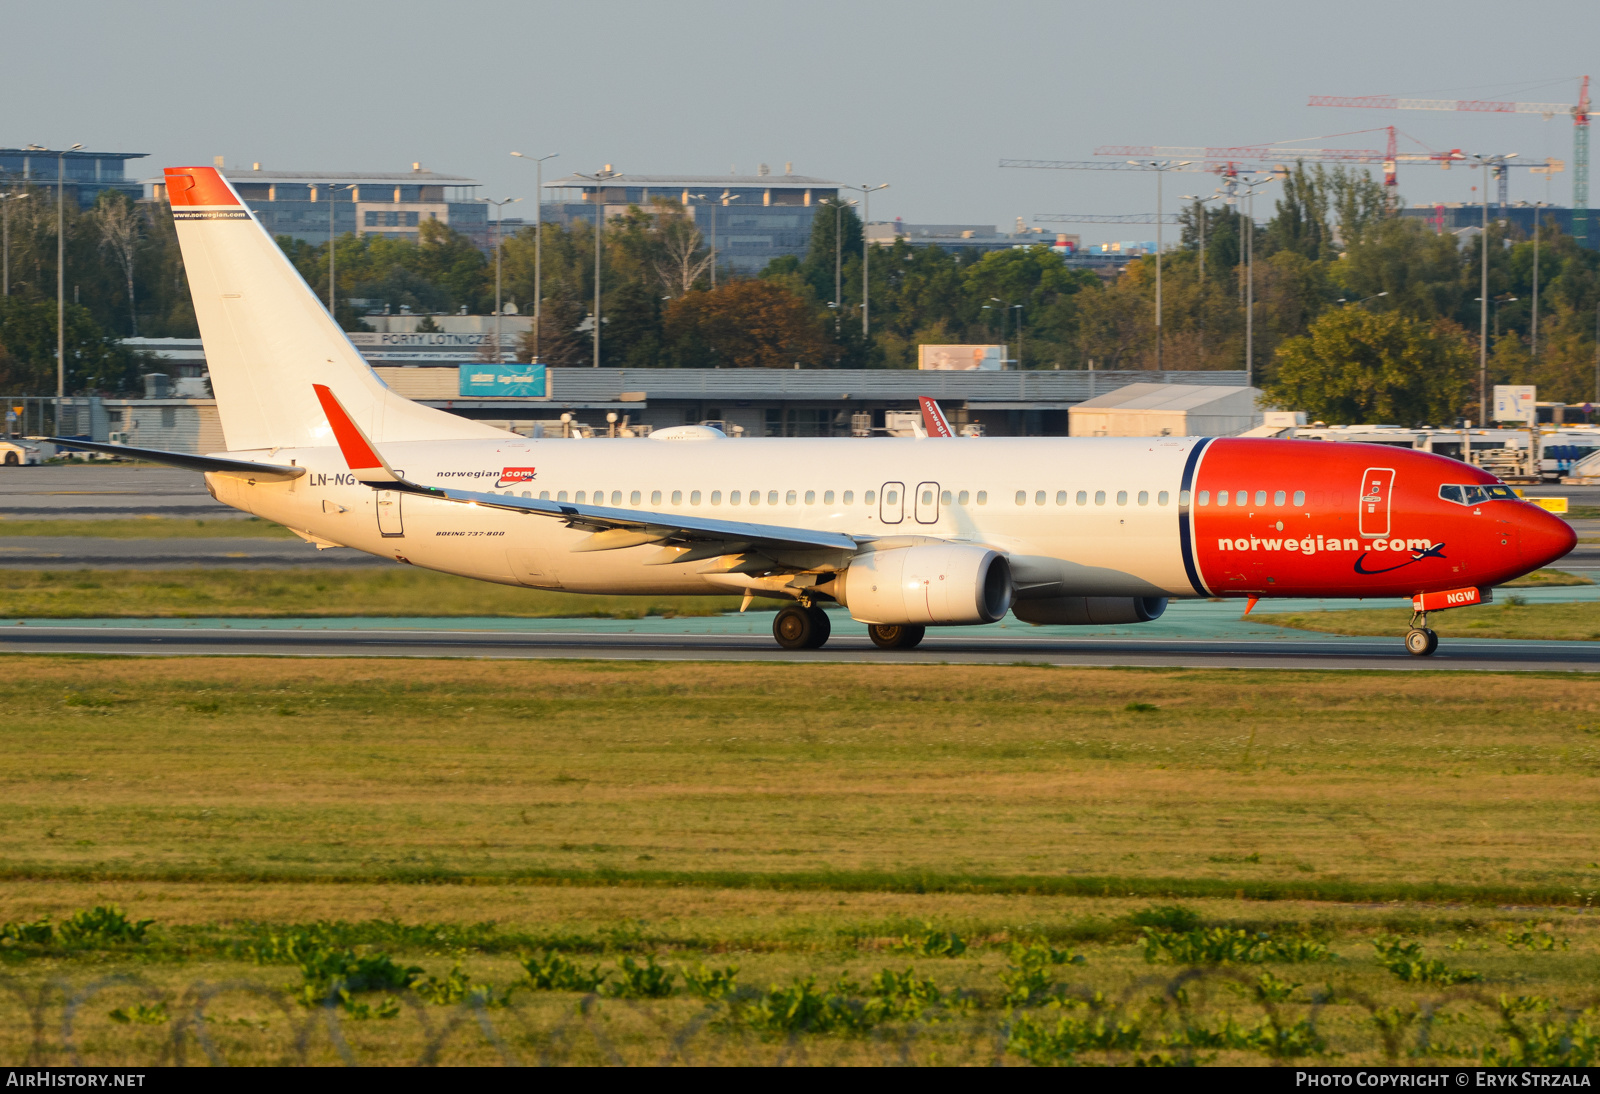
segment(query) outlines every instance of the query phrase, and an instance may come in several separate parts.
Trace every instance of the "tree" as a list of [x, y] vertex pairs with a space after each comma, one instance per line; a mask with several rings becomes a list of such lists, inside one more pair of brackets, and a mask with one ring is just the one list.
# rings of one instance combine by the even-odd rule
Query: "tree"
[[1328, 199], [1325, 174], [1320, 163], [1309, 173], [1303, 163], [1298, 163], [1294, 171], [1282, 179], [1282, 195], [1276, 203], [1276, 214], [1267, 227], [1267, 253], [1289, 250], [1312, 260], [1323, 258], [1331, 243], [1331, 232], [1327, 221]]
[[[3, 380], [8, 394], [53, 394], [56, 389], [57, 306], [53, 299], [28, 300], [15, 297], [0, 298], [0, 345], [6, 346], [11, 360]], [[68, 394], [113, 393], [131, 390], [136, 384], [143, 357], [123, 347], [118, 339], [101, 328], [86, 307], [69, 303], [65, 311], [66, 359], [66, 390]]]
[[1448, 321], [1425, 322], [1394, 313], [1376, 313], [1356, 305], [1332, 309], [1313, 322], [1307, 335], [1286, 340], [1278, 347], [1276, 375], [1264, 385], [1266, 400], [1274, 407], [1306, 411], [1310, 416], [1332, 423], [1384, 422], [1407, 425], [1444, 422], [1458, 417], [1468, 393], [1475, 358], [1462, 330]]
[[135, 261], [143, 233], [144, 220], [129, 197], [119, 191], [108, 189], [100, 192], [90, 216], [98, 232], [101, 249], [110, 255], [123, 275], [126, 286], [130, 336], [138, 336], [134, 278]]
[[683, 365], [690, 367], [763, 367], [768, 368], [815, 367], [828, 363], [831, 348], [819, 329], [818, 319], [797, 294], [775, 283], [762, 280], [742, 280], [721, 284], [716, 290], [692, 292], [671, 302], [665, 312], [665, 331]]

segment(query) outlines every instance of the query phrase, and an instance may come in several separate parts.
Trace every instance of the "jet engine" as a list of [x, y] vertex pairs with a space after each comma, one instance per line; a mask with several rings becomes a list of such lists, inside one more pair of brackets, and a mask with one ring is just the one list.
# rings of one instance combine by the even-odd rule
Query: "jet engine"
[[1100, 625], [1137, 623], [1155, 620], [1163, 614], [1168, 602], [1166, 597], [1058, 597], [1020, 601], [1013, 605], [1012, 612], [1020, 620], [1034, 624], [1069, 625]]
[[1009, 563], [1003, 554], [977, 545], [924, 545], [869, 552], [856, 557], [847, 568], [819, 589], [845, 605], [856, 621], [878, 624], [952, 625], [992, 623], [1002, 619], [1011, 605], [1014, 588]]

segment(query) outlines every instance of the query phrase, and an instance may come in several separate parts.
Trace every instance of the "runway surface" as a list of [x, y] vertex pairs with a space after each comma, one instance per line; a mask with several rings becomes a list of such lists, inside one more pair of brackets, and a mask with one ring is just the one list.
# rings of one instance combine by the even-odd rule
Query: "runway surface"
[[382, 567], [397, 565], [392, 559], [381, 558], [348, 548], [321, 550], [303, 540], [236, 537], [196, 538], [118, 539], [87, 536], [0, 536], [0, 569], [176, 569], [198, 567], [233, 569]]
[[834, 637], [822, 651], [785, 651], [775, 646], [769, 632], [771, 615], [695, 620], [540, 620], [494, 621], [521, 625], [478, 629], [476, 620], [391, 621], [387, 620], [81, 621], [28, 621], [0, 626], [0, 652], [110, 654], [142, 656], [458, 657], [500, 659], [571, 659], [701, 661], [1031, 664], [1095, 666], [1313, 669], [1600, 672], [1600, 644], [1580, 642], [1523, 642], [1480, 639], [1446, 639], [1432, 658], [1414, 658], [1404, 653], [1399, 636], [1374, 639], [1312, 634], [1244, 622], [1221, 630], [1236, 632], [1213, 638], [1120, 633], [1064, 634], [1065, 628], [997, 627], [933, 631], [916, 651], [882, 651], [871, 645], [860, 626], [843, 619], [835, 623]]

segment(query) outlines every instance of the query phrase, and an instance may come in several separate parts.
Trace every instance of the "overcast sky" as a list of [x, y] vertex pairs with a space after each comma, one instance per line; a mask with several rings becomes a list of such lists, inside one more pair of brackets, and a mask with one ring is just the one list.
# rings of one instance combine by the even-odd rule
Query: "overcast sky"
[[[1332, 137], [1325, 147], [1384, 147], [1383, 133], [1350, 134], [1392, 123], [1430, 147], [1568, 160], [1550, 187], [1554, 201], [1571, 204], [1571, 119], [1308, 108], [1310, 94], [1376, 94], [1575, 102], [1578, 78], [1596, 64], [1593, 3], [1388, 2], [1199, 4], [792, 0], [565, 3], [484, 0], [237, 4], [172, 0], [81, 0], [77, 4], [8, 4], [2, 145], [40, 144], [150, 153], [135, 169], [212, 161], [306, 170], [407, 170], [412, 162], [484, 180], [487, 196], [533, 196], [533, 169], [507, 154], [559, 152], [558, 173], [602, 167], [643, 174], [754, 173], [757, 163], [848, 183], [892, 184], [872, 201], [872, 219], [1012, 226], [1039, 213], [1139, 213], [1154, 205], [1149, 175], [998, 169], [1001, 157], [1089, 159], [1097, 144], [1224, 145]], [[1400, 172], [1406, 201], [1473, 201], [1477, 172], [1420, 167]], [[1545, 183], [1522, 170], [1512, 174], [1511, 200], [1543, 198]], [[1152, 229], [1082, 226], [1084, 240], [1150, 238]], [[1168, 195], [1213, 191], [1213, 176], [1170, 175]]]

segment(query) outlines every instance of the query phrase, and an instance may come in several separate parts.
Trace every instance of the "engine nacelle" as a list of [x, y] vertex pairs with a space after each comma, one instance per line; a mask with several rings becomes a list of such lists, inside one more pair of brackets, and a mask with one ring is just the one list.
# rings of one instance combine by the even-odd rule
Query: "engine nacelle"
[[1038, 625], [1101, 625], [1126, 624], [1153, 621], [1163, 614], [1168, 602], [1166, 597], [1057, 597], [1020, 601], [1013, 605], [1012, 612], [1019, 620]]
[[818, 588], [846, 605], [853, 619], [864, 623], [932, 625], [988, 624], [1002, 619], [1011, 607], [1014, 586], [1008, 561], [1003, 554], [977, 545], [925, 545], [876, 551], [860, 555], [831, 582]]

